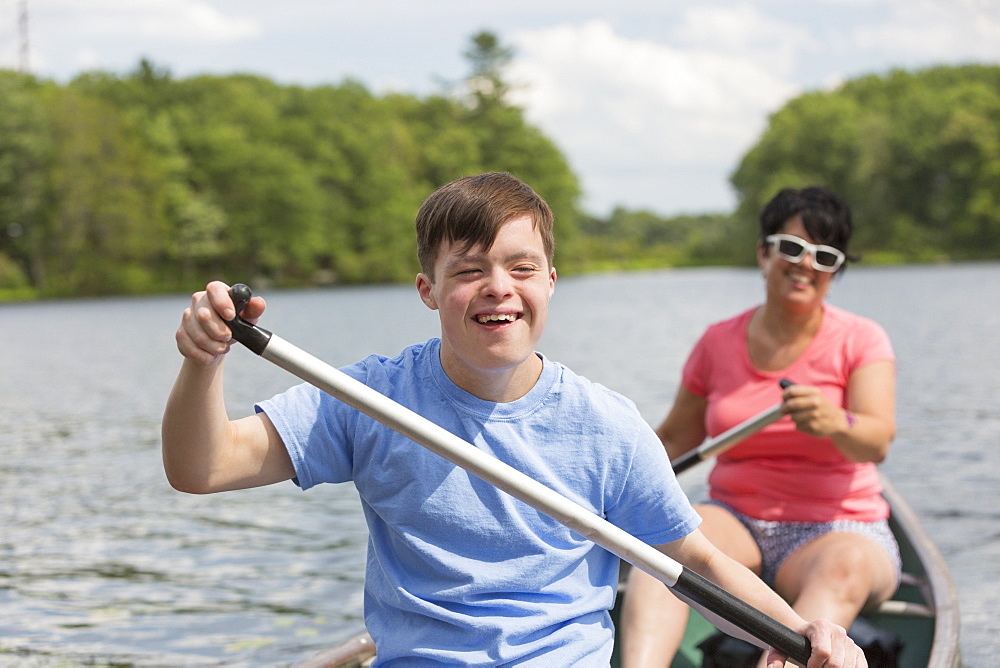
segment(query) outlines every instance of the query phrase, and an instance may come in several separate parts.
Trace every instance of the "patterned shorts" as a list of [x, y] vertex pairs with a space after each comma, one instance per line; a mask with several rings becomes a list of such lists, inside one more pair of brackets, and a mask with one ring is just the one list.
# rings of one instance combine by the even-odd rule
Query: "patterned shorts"
[[707, 500], [706, 504], [719, 506], [732, 514], [748, 529], [761, 552], [762, 558], [762, 570], [761, 579], [773, 588], [777, 571], [787, 558], [794, 552], [808, 542], [830, 532], [849, 532], [864, 536], [872, 540], [885, 550], [894, 565], [898, 582], [901, 569], [901, 559], [898, 545], [891, 532], [887, 519], [871, 522], [842, 520], [815, 523], [803, 522], [784, 522], [760, 520], [735, 511], [725, 503], [715, 500]]

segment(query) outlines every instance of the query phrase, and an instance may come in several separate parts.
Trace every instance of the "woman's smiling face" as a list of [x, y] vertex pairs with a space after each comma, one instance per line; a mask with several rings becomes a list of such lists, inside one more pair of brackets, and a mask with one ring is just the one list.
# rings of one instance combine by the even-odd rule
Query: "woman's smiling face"
[[[798, 263], [791, 262], [780, 257], [773, 249], [761, 244], [758, 247], [758, 261], [766, 282], [768, 298], [797, 310], [818, 307], [826, 296], [834, 273], [818, 271], [814, 268], [814, 258], [808, 254]], [[795, 215], [783, 225], [779, 232], [798, 237], [807, 242], [818, 243], [810, 237], [800, 217]]]
[[549, 301], [554, 291], [556, 272], [548, 263], [542, 238], [529, 215], [508, 220], [501, 228], [491, 249], [476, 246], [466, 249], [462, 242], [443, 241], [435, 264], [433, 280], [424, 274], [417, 276], [417, 288], [421, 298], [428, 307], [439, 311], [442, 333], [441, 361], [446, 373], [457, 385], [478, 396], [477, 388], [513, 382], [512, 393], [520, 397], [530, 389], [541, 370], [541, 361], [534, 351], [546, 324]]

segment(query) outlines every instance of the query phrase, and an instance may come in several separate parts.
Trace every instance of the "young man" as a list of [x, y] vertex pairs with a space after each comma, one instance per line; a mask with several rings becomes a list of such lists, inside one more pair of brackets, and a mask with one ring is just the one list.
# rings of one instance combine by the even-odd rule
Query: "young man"
[[[258, 405], [256, 415], [230, 422], [223, 405], [223, 359], [232, 342], [226, 322], [236, 315], [226, 285], [215, 281], [194, 296], [176, 336], [184, 360], [163, 419], [163, 458], [169, 482], [182, 492], [205, 493], [264, 485], [291, 479], [304, 489], [320, 483], [353, 481], [359, 491], [370, 532], [364, 614], [382, 664], [607, 666], [614, 635], [608, 612], [615, 598], [618, 558], [544, 515], [309, 385], [300, 385]], [[658, 439], [630, 402], [536, 353], [555, 285], [551, 210], [531, 188], [508, 174], [492, 173], [457, 180], [440, 188], [421, 206], [416, 222], [421, 269], [415, 283], [422, 302], [440, 314], [441, 336], [409, 347], [393, 359], [373, 355], [343, 371], [613, 522], [802, 633], [812, 640], [815, 666], [857, 666], [865, 663], [842, 629], [822, 621], [807, 625], [759, 580], [713, 547], [696, 529], [699, 519], [676, 483]], [[254, 322], [264, 313], [264, 301], [255, 297], [242, 314]]]

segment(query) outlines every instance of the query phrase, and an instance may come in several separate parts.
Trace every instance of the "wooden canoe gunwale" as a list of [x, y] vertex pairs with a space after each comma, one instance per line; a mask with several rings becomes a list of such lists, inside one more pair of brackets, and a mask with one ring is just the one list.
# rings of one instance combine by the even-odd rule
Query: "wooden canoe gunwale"
[[[928, 660], [928, 668], [954, 668], [961, 665], [959, 641], [960, 619], [957, 593], [944, 558], [921, 524], [913, 511], [885, 475], [880, 475], [884, 496], [890, 505], [892, 521], [899, 526], [899, 533], [908, 539], [926, 573], [918, 584], [934, 618], [934, 640]], [[893, 601], [889, 601], [880, 608], [890, 614]]]
[[339, 645], [320, 652], [301, 662], [295, 663], [295, 668], [359, 668], [367, 665], [376, 653], [374, 642], [368, 633], [364, 632], [347, 640]]

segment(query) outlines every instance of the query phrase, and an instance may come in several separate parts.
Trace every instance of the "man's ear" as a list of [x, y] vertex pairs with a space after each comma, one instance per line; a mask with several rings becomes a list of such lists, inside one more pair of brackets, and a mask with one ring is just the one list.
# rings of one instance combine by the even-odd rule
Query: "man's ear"
[[416, 288], [421, 299], [427, 307], [433, 310], [439, 309], [433, 293], [433, 286], [430, 278], [423, 273], [419, 273], [416, 278]]

